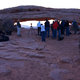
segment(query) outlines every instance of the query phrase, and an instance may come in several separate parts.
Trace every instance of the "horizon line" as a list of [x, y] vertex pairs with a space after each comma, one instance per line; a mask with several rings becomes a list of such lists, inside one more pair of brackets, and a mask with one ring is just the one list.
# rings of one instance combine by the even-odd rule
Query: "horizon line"
[[80, 9], [80, 8], [68, 8], [56, 7], [49, 7], [36, 5], [21, 5], [17, 6], [7, 7], [6, 8], [0, 9], [1, 10], [12, 8], [21, 7], [25, 6], [23, 7], [31, 6], [35, 6], [47, 8], [60, 9]]

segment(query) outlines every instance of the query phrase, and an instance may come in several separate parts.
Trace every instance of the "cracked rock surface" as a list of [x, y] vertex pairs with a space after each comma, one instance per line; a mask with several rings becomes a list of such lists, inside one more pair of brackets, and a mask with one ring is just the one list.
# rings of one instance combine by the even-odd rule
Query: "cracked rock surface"
[[[56, 38], [55, 40], [51, 39], [51, 37], [46, 39], [46, 42], [41, 42], [41, 37], [36, 35], [36, 31], [37, 32], [35, 29], [35, 34], [31, 35], [33, 36], [27, 34], [25, 32], [29, 30], [23, 29], [22, 30], [22, 36], [20, 37], [18, 37], [14, 31], [10, 37], [10, 41], [4, 42], [0, 42], [0, 80], [80, 80], [80, 64], [79, 43], [79, 35], [76, 34], [76, 35], [73, 34], [68, 37], [65, 36], [64, 40], [62, 41], [58, 41]], [[25, 37], [25, 33], [26, 34], [26, 35]]]

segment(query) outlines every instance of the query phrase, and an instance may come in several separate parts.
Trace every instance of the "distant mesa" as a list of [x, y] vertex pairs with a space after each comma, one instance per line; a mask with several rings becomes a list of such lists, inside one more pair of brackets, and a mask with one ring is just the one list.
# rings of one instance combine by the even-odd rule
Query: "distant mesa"
[[58, 20], [66, 19], [70, 21], [71, 22], [75, 19], [79, 24], [80, 22], [80, 9], [62, 9], [48, 8], [43, 7], [39, 6], [19, 6], [17, 7], [9, 8], [1, 10], [0, 11], [0, 20], [4, 20], [2, 19], [8, 18], [12, 19], [16, 21], [18, 19], [20, 19], [20, 21], [37, 20], [45, 20], [46, 18], [51, 19], [60, 19]]

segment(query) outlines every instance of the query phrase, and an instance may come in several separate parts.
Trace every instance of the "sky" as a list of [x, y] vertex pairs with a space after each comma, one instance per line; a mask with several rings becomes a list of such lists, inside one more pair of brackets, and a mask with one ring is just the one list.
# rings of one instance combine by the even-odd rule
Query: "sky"
[[0, 4], [0, 10], [3, 9], [13, 7], [25, 5], [27, 6], [28, 5], [34, 5], [46, 7], [55, 8], [76, 8], [80, 9], [80, 0], [0, 0], [1, 1]]

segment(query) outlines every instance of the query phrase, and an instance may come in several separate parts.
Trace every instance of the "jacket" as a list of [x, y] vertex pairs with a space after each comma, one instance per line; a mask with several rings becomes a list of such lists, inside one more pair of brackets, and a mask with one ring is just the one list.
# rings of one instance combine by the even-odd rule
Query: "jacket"
[[50, 27], [50, 24], [48, 20], [46, 20], [45, 24], [45, 28], [48, 27]]
[[57, 29], [59, 25], [57, 21], [55, 21], [53, 25], [53, 29]]

